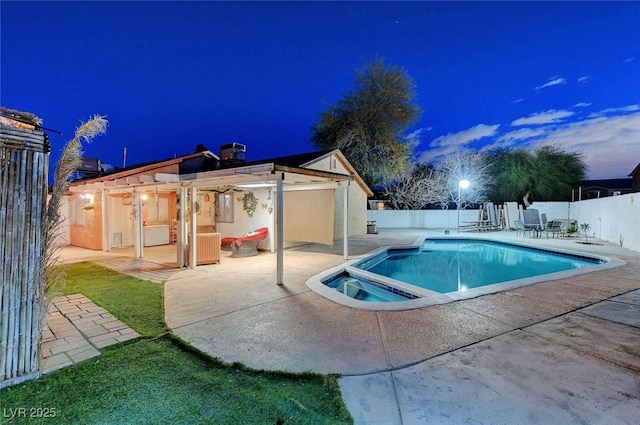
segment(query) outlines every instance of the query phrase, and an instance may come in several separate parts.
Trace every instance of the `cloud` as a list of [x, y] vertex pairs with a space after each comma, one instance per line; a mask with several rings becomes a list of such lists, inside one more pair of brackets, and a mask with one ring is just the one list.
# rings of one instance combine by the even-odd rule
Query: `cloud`
[[411, 141], [409, 142], [415, 143], [416, 146], [420, 144], [423, 134], [433, 129], [433, 127], [423, 127], [418, 129], [417, 129], [412, 132], [406, 136], [406, 141]]
[[555, 77], [551, 79], [546, 83], [535, 87], [535, 90], [540, 90], [549, 87], [557, 85], [566, 84], [566, 79], [561, 77]]
[[562, 119], [574, 115], [574, 113], [570, 111], [566, 110], [549, 110], [539, 113], [533, 114], [527, 117], [523, 117], [515, 120], [511, 123], [512, 126], [537, 125], [555, 123], [561, 122]]
[[457, 133], [450, 133], [444, 136], [440, 136], [429, 143], [428, 150], [422, 153], [419, 159], [420, 162], [436, 162], [441, 158], [458, 150], [465, 147], [472, 142], [485, 138], [495, 136], [500, 125], [499, 124], [493, 125], [480, 124]]
[[626, 59], [625, 58], [624, 63], [629, 63], [635, 60], [635, 57], [630, 57]]
[[584, 102], [580, 102], [575, 104], [574, 103], [573, 107], [586, 107], [591, 106], [591, 103]]
[[[588, 175], [590, 179], [626, 177], [638, 164], [640, 160], [638, 144], [640, 137], [640, 111], [635, 113], [606, 117], [600, 117], [590, 118], [568, 124], [558, 128], [551, 129], [546, 136], [532, 142], [531, 147], [550, 145], [558, 146], [567, 151], [575, 151], [584, 153], [583, 159], [588, 168]], [[618, 110], [626, 108], [613, 108], [610, 110]]]
[[589, 81], [590, 77], [591, 76], [582, 76], [578, 78], [577, 81], [581, 83], [587, 83]]
[[518, 130], [507, 133], [501, 136], [497, 140], [500, 142], [514, 142], [520, 140], [525, 140], [541, 136], [546, 134], [547, 130], [540, 128], [533, 129], [529, 128], [523, 128]]
[[524, 98], [521, 98], [514, 100], [512, 103], [516, 104], [521, 102], [524, 101]]
[[635, 104], [616, 108], [610, 108], [595, 112], [589, 115], [589, 118], [612, 115], [613, 114], [617, 114], [633, 112], [640, 111], [640, 104]]

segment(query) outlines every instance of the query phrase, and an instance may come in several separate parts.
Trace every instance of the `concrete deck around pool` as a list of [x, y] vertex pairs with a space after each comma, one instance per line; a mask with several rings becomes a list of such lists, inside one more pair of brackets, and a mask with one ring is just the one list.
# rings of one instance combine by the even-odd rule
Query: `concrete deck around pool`
[[[276, 285], [276, 256], [270, 252], [247, 258], [222, 258], [221, 264], [178, 271], [156, 263], [107, 255], [94, 261], [129, 274], [152, 273], [165, 282], [166, 321], [176, 334], [202, 350], [227, 362], [241, 362], [252, 368], [342, 374], [340, 385], [343, 397], [356, 424], [416, 424], [433, 423], [514, 424], [578, 423], [595, 424], [635, 424], [640, 414], [640, 254], [612, 245], [580, 245], [574, 240], [517, 238], [518, 241], [619, 258], [626, 262], [624, 266], [441, 305], [405, 311], [386, 312], [357, 310], [333, 303], [310, 290], [304, 283], [311, 276], [343, 262], [341, 242], [332, 248], [313, 245], [285, 251], [285, 286]], [[379, 235], [365, 235], [350, 239], [352, 258], [383, 246], [413, 243], [418, 236], [442, 236], [444, 231], [380, 229]], [[515, 240], [515, 231], [474, 234], [481, 238]]]
[[[304, 283], [311, 276], [343, 262], [340, 243], [331, 249], [315, 245], [285, 251], [285, 286], [276, 286], [275, 254], [265, 253], [249, 258], [222, 258], [222, 263], [181, 272], [168, 279], [165, 288], [166, 321], [175, 333], [203, 351], [228, 362], [240, 362], [253, 368], [342, 374], [340, 390], [357, 424], [473, 423], [632, 423], [640, 412], [640, 254], [610, 244], [582, 245], [573, 240], [551, 239], [523, 239], [519, 241], [619, 258], [627, 263], [621, 267], [538, 284], [452, 303], [405, 311], [390, 312], [357, 310], [333, 303], [310, 290]], [[443, 235], [443, 231], [382, 229], [378, 235], [365, 235], [351, 239], [352, 254], [360, 255], [382, 246], [411, 243], [419, 236]], [[515, 231], [477, 234], [481, 238], [515, 239]]]

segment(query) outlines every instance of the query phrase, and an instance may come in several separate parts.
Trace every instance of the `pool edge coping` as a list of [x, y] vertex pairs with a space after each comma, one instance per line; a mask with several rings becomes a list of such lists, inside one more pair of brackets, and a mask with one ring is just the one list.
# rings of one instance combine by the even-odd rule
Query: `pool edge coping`
[[[597, 254], [587, 253], [560, 248], [552, 248], [509, 241], [505, 241], [473, 236], [448, 235], [448, 236], [420, 236], [411, 245], [396, 245], [378, 248], [315, 275], [306, 280], [305, 285], [316, 293], [338, 304], [352, 308], [373, 311], [404, 311], [445, 304], [457, 301], [476, 298], [480, 296], [498, 293], [536, 284], [564, 279], [618, 267], [625, 265], [625, 261], [615, 257], [607, 257]], [[543, 251], [560, 253], [598, 259], [605, 262], [593, 266], [551, 273], [493, 284], [460, 292], [441, 294], [433, 291], [429, 296], [403, 301], [383, 302], [368, 302], [351, 298], [325, 285], [323, 281], [334, 277], [347, 271], [347, 267], [353, 267], [354, 264], [375, 256], [391, 249], [414, 248], [419, 247], [426, 239], [435, 240], [458, 240], [465, 239], [516, 246]]]

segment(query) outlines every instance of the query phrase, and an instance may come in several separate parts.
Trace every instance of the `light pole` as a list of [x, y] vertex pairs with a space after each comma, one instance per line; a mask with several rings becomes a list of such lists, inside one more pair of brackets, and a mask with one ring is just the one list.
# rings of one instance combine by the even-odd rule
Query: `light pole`
[[459, 181], [458, 187], [458, 191], [457, 220], [458, 228], [457, 233], [459, 233], [460, 223], [460, 209], [462, 205], [461, 198], [461, 189], [466, 189], [469, 187], [470, 183], [468, 180], [464, 179]]

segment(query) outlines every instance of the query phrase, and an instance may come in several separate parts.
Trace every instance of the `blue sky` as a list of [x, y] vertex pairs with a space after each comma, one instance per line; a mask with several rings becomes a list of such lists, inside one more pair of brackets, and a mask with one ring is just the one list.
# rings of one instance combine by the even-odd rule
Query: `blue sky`
[[0, 102], [5, 107], [32, 112], [44, 119], [44, 126], [64, 132], [62, 136], [52, 134], [52, 166], [77, 125], [95, 114], [106, 115], [110, 123], [108, 133], [84, 147], [86, 155], [120, 167], [127, 147], [127, 165], [191, 153], [200, 142], [217, 153], [219, 145], [234, 141], [246, 144], [248, 160], [312, 151], [309, 133], [319, 114], [346, 94], [352, 87], [355, 70], [376, 57], [403, 68], [414, 80], [422, 117], [406, 134], [418, 142], [417, 158], [432, 163], [458, 148], [484, 149], [496, 145], [534, 147], [550, 143], [583, 153], [591, 179], [626, 177], [640, 161], [640, 2], [116, 2], [0, 2], [1, 25]]

